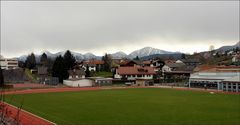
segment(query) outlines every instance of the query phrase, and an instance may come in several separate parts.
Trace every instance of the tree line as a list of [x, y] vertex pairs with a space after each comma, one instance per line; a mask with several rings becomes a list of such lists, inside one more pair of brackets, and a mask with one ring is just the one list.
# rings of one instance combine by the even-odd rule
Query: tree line
[[[57, 77], [59, 78], [59, 82], [61, 83], [66, 79], [69, 77], [68, 70], [70, 70], [74, 68], [77, 64], [76, 65], [76, 60], [74, 56], [72, 55], [71, 51], [67, 50], [63, 56], [60, 55], [58, 56], [53, 60], [49, 58], [48, 58], [46, 53], [43, 53], [40, 58], [40, 62], [37, 64], [35, 55], [32, 53], [29, 55], [28, 55], [26, 59], [20, 67], [24, 68], [33, 69], [37, 68], [37, 65], [44, 66], [46, 66], [48, 69], [48, 73], [53, 77]], [[106, 54], [102, 57], [102, 61], [104, 61], [103, 68], [103, 70], [109, 72], [111, 71], [112, 59], [111, 55], [110, 54]], [[85, 74], [86, 72], [86, 77], [90, 77], [90, 74], [89, 67], [87, 64]]]

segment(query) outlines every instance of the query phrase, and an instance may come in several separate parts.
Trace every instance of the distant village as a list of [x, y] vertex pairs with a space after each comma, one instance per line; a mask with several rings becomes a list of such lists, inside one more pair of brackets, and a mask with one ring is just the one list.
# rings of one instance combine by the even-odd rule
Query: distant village
[[19, 83], [30, 83], [54, 86], [58, 86], [60, 85], [72, 87], [108, 86], [162, 86], [200, 88], [209, 89], [213, 89], [221, 91], [240, 92], [240, 50], [238, 46], [236, 48], [223, 51], [213, 51], [215, 50], [204, 52], [191, 54], [181, 54], [181, 57], [177, 59], [171, 56], [147, 58], [149, 59], [143, 59], [137, 56], [133, 59], [123, 58], [113, 58], [110, 54], [106, 54], [100, 59], [76, 60], [71, 51], [67, 50], [63, 56], [59, 56], [54, 59], [49, 58], [46, 53], [42, 54], [39, 62], [37, 62], [34, 53], [29, 55], [24, 62], [17, 59], [12, 59], [1, 57], [0, 61], [2, 78], [4, 81], [5, 86], [10, 88]]

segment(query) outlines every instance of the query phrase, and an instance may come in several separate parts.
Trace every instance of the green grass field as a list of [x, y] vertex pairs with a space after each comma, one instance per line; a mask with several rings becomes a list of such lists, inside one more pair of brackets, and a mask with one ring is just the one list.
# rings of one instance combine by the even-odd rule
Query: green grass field
[[73, 92], [51, 93], [16, 95], [8, 95], [6, 98], [7, 102], [19, 107], [20, 102], [24, 99], [23, 108], [28, 111], [61, 125], [240, 125], [240, 95], [220, 94], [213, 94], [202, 92], [184, 91], [168, 89], [152, 88], [132, 88], [134, 89], [114, 90], [107, 90], [85, 91]]

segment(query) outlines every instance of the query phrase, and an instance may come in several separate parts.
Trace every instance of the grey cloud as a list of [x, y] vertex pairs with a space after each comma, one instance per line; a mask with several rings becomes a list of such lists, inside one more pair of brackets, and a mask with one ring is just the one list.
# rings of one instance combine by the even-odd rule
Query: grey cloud
[[147, 43], [138, 44], [145, 39], [150, 37], [169, 38], [173, 38], [182, 41], [175, 44], [193, 44], [193, 41], [201, 41], [208, 45], [208, 40], [218, 40], [223, 41], [226, 45], [230, 43], [229, 41], [239, 41], [239, 1], [223, 2], [156, 2], [136, 2], [81, 2], [77, 1], [68, 2], [64, 1], [58, 2], [48, 2], [44, 1], [38, 2], [8, 2], [4, 1], [1, 5], [2, 6], [1, 17], [1, 52], [5, 55], [13, 55], [17, 53], [29, 52], [33, 50], [48, 49], [62, 50], [63, 49], [70, 49], [77, 50], [81, 52], [85, 52], [100, 48], [115, 47], [121, 49], [121, 45], [126, 45], [126, 44], [144, 47], [139, 45], [147, 45]]

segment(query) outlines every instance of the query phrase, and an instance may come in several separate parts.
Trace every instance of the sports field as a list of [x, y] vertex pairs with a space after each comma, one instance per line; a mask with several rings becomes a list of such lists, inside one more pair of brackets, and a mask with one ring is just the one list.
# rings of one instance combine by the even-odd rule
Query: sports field
[[211, 94], [207, 92], [185, 91], [171, 89], [153, 88], [130, 88], [132, 89], [110, 90], [94, 90], [90, 91], [68, 92], [42, 93], [15, 95], [6, 95], [6, 101], [18, 107], [23, 100], [23, 109], [24, 109], [58, 124], [59, 125], [240, 125], [240, 95], [226, 94]]

